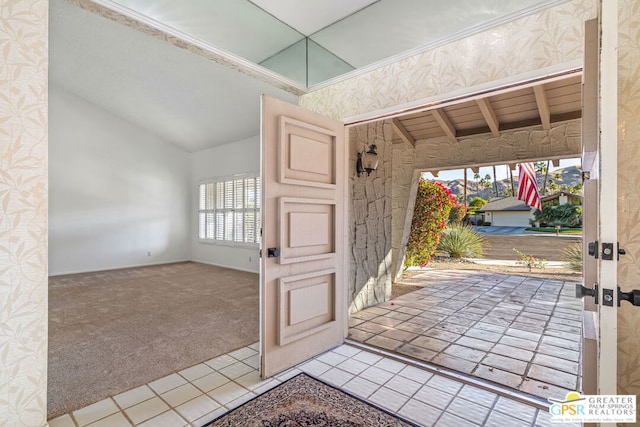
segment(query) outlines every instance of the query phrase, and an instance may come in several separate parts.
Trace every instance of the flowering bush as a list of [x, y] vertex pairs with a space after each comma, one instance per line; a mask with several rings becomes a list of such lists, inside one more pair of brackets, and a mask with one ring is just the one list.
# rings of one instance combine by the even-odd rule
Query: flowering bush
[[534, 268], [541, 269], [545, 267], [546, 263], [546, 259], [537, 259], [532, 255], [528, 255], [522, 252], [515, 248], [512, 249], [519, 255], [520, 259], [516, 263], [523, 266], [528, 267], [530, 272]]
[[452, 207], [457, 205], [458, 201], [451, 191], [438, 182], [429, 182], [420, 178], [416, 199], [410, 234], [407, 245], [405, 266], [425, 266], [436, 251]]

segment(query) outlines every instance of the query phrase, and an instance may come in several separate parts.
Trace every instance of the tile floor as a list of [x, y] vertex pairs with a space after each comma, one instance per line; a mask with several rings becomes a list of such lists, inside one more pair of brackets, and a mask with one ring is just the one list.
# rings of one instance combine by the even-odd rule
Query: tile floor
[[480, 425], [514, 427], [551, 426], [548, 412], [418, 367], [349, 345], [343, 345], [316, 357], [272, 379], [261, 380], [256, 369], [258, 362], [257, 343], [195, 366], [49, 421], [49, 427], [90, 427], [148, 426], [171, 427], [200, 426], [302, 371], [341, 388], [355, 395], [424, 426], [453, 427], [476, 426]]
[[544, 398], [565, 395], [567, 391], [579, 390], [581, 386], [579, 371], [581, 338], [582, 302], [575, 298], [575, 283], [459, 270], [432, 270], [418, 273], [403, 283], [424, 286], [420, 290], [404, 295], [393, 300], [355, 313], [350, 318], [350, 339], [485, 379]]

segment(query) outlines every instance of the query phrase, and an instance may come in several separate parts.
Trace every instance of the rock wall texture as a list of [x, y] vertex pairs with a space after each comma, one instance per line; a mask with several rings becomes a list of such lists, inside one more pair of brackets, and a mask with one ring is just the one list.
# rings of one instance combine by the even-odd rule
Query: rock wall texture
[[[392, 128], [390, 123], [385, 121], [351, 128], [349, 137], [351, 174], [350, 175], [350, 237], [351, 249], [349, 281], [349, 300], [351, 313], [390, 299], [391, 293], [391, 242], [392, 194]], [[372, 144], [376, 144], [379, 161], [378, 168], [369, 175], [364, 174], [359, 177], [356, 175], [355, 168], [358, 153], [368, 148]]]

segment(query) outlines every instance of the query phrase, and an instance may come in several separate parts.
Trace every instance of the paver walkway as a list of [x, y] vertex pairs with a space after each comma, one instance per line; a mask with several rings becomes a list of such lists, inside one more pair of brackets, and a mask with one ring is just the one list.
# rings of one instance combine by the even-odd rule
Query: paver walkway
[[582, 302], [574, 297], [575, 283], [569, 282], [466, 271], [438, 270], [421, 273], [402, 282], [425, 287], [419, 290], [371, 308], [352, 314], [348, 338], [488, 380], [544, 398], [561, 396], [581, 388], [579, 372], [581, 338]]

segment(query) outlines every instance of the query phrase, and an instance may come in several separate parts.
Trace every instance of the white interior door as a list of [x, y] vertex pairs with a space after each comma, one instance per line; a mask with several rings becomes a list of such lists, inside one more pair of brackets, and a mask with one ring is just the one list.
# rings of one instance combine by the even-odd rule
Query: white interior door
[[263, 202], [262, 216], [261, 301], [261, 374], [264, 379], [342, 343], [347, 333], [347, 296], [346, 285], [347, 211], [346, 174], [348, 170], [345, 129], [342, 123], [279, 100], [262, 96], [262, 180]]

